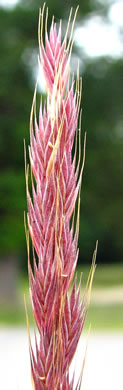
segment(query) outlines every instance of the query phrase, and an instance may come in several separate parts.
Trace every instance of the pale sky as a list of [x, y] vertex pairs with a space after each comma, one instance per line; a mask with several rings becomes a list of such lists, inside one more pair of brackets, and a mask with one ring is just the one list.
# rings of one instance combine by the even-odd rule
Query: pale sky
[[[85, 53], [86, 54], [91, 57], [98, 57], [103, 55], [106, 56], [117, 57], [121, 57], [123, 54], [123, 43], [121, 42], [119, 29], [119, 25], [115, 22], [113, 22], [111, 16], [115, 16], [113, 13], [113, 6], [112, 9], [110, 13], [109, 12], [109, 17], [110, 23], [108, 23], [104, 22], [100, 16], [94, 16], [84, 23], [82, 27], [78, 27], [75, 31], [74, 37], [76, 44], [80, 47], [82, 47]], [[122, 16], [123, 14], [123, 2], [122, 4]], [[120, 13], [119, 16], [121, 17]]]
[[17, 5], [18, 2], [19, 4], [19, 0], [0, 0], [0, 6], [4, 7], [5, 9], [6, 7], [9, 8], [7, 7], [12, 8], [16, 5]]
[[123, 42], [120, 37], [120, 28], [123, 27], [123, 1], [118, 1], [118, 0], [112, 4], [109, 9], [108, 18], [108, 23], [104, 22], [101, 16], [95, 16], [91, 17], [88, 21], [83, 24], [83, 26], [76, 29], [74, 37], [77, 45], [83, 48], [86, 54], [91, 57], [98, 57], [102, 55], [107, 55], [113, 57], [119, 57], [123, 56]]

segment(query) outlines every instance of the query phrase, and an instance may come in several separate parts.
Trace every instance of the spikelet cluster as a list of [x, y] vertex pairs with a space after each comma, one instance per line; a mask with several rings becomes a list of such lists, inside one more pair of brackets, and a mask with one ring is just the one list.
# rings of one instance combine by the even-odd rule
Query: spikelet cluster
[[[29, 156], [32, 175], [32, 187], [31, 196], [28, 186], [28, 170], [26, 166], [26, 178], [28, 213], [27, 217], [29, 234], [31, 238], [33, 247], [33, 270], [30, 263], [29, 245], [27, 232], [29, 278], [32, 307], [39, 335], [39, 341], [35, 335], [36, 351], [35, 354], [30, 342], [31, 367], [34, 390], [72, 390], [74, 385], [74, 377], [70, 382], [69, 373], [69, 368], [77, 346], [86, 317], [88, 305], [89, 295], [87, 290], [80, 302], [80, 283], [78, 289], [74, 280], [71, 296], [67, 294], [74, 275], [78, 257], [78, 250], [77, 246], [79, 226], [80, 191], [85, 155], [85, 141], [84, 143], [83, 162], [81, 167], [80, 148], [79, 157], [76, 163], [77, 147], [76, 141], [73, 158], [72, 151], [76, 136], [81, 96], [81, 82], [78, 77], [75, 85], [75, 80], [70, 81], [70, 60], [73, 41], [72, 34], [76, 15], [75, 14], [70, 32], [71, 11], [65, 36], [63, 42], [61, 36], [62, 25], [60, 21], [58, 32], [53, 18], [49, 35], [47, 33], [47, 19], [48, 15], [46, 11], [45, 24], [45, 45], [43, 41], [43, 32], [44, 6], [39, 15], [39, 59], [42, 65], [45, 78], [47, 97], [46, 103], [43, 108], [41, 102], [40, 107], [39, 117], [37, 121], [36, 110], [36, 90], [34, 94], [30, 123], [30, 137]], [[90, 274], [89, 289], [91, 284], [94, 270], [94, 266]], [[74, 223], [75, 206], [77, 202], [76, 221], [76, 227]], [[80, 379], [75, 390], [80, 388]]]

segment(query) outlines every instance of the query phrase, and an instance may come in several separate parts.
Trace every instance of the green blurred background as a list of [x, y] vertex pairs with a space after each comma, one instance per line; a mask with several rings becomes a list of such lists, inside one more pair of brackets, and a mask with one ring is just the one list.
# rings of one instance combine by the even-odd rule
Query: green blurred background
[[[121, 285], [123, 281], [122, 265], [123, 243], [123, 182], [122, 178], [123, 152], [123, 118], [122, 113], [123, 81], [123, 27], [120, 16], [122, 9], [122, 1], [108, 0], [104, 1], [100, 0], [61, 0], [63, 1], [50, 0], [46, 3], [49, 9], [48, 28], [53, 14], [57, 24], [62, 17], [65, 27], [71, 6], [75, 10], [79, 2], [79, 9], [75, 29], [75, 38], [71, 63], [72, 71], [76, 72], [78, 60], [80, 61], [80, 72], [83, 78], [83, 87], [82, 106], [83, 110], [82, 129], [82, 143], [85, 130], [87, 134], [86, 160], [81, 197], [81, 208], [79, 246], [79, 267], [87, 273], [88, 266], [91, 262], [92, 254], [97, 238], [99, 242], [97, 258], [97, 275], [95, 285], [97, 287], [101, 286], [105, 287], [105, 277], [109, 274], [106, 288], [110, 285]], [[26, 206], [24, 167], [24, 138], [29, 145], [29, 120], [33, 94], [37, 73], [37, 63], [38, 46], [37, 31], [39, 8], [43, 3], [38, 0], [27, 0], [13, 1], [0, 0], [0, 123], [1, 127], [0, 136], [0, 215], [1, 219], [0, 228], [0, 256], [1, 278], [3, 286], [10, 280], [7, 293], [10, 297], [11, 285], [15, 286], [14, 282], [20, 280], [20, 272], [25, 282], [27, 271], [27, 259], [23, 217]], [[40, 85], [39, 94], [43, 93]], [[98, 268], [100, 277], [98, 282]]]

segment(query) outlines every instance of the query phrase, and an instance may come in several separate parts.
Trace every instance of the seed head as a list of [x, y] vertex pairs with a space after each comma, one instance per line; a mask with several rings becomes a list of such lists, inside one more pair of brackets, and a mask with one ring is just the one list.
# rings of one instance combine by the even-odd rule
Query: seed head
[[[36, 89], [34, 94], [30, 122], [30, 138], [29, 155], [32, 174], [32, 197], [28, 187], [28, 171], [26, 167], [26, 178], [28, 213], [27, 218], [29, 231], [33, 247], [33, 271], [30, 262], [30, 257], [28, 248], [28, 264], [31, 300], [34, 315], [39, 334], [39, 342], [35, 335], [36, 351], [35, 355], [30, 342], [31, 367], [34, 386], [34, 390], [73, 390], [74, 378], [70, 382], [69, 375], [69, 368], [77, 346], [86, 317], [88, 305], [88, 295], [87, 290], [80, 302], [80, 294], [81, 282], [77, 288], [75, 279], [70, 297], [68, 291], [75, 272], [78, 256], [78, 250], [77, 246], [79, 226], [80, 192], [85, 156], [85, 140], [82, 167], [80, 165], [81, 158], [80, 153], [80, 136], [79, 140], [79, 157], [76, 163], [77, 149], [77, 127], [81, 96], [81, 80], [77, 77], [76, 86], [74, 79], [70, 84], [70, 59], [73, 42], [72, 35], [76, 14], [75, 13], [70, 33], [71, 10], [65, 37], [62, 42], [62, 26], [60, 21], [58, 32], [53, 18], [50, 30], [49, 37], [47, 31], [48, 10], [46, 14], [45, 25], [45, 45], [43, 41], [43, 32], [44, 6], [39, 16], [39, 61], [42, 65], [45, 79], [47, 98], [44, 107], [40, 104], [39, 118], [37, 121], [36, 110]], [[92, 266], [89, 282], [91, 286], [94, 269]], [[76, 226], [74, 226], [74, 219], [76, 213]], [[79, 381], [76, 390], [81, 387]], [[74, 157], [72, 151], [75, 143]], [[75, 213], [76, 201], [78, 205]]]

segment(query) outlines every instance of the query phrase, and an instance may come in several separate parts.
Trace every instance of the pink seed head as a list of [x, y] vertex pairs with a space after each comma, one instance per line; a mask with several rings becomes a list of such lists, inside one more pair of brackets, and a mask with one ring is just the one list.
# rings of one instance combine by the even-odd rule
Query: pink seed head
[[[27, 218], [29, 231], [33, 246], [33, 271], [28, 253], [28, 264], [31, 298], [33, 311], [39, 334], [39, 343], [36, 337], [36, 355], [30, 343], [30, 349], [32, 374], [35, 390], [72, 390], [74, 380], [69, 381], [69, 368], [76, 349], [86, 316], [88, 304], [87, 293], [80, 303], [80, 284], [77, 291], [75, 280], [70, 298], [67, 293], [73, 278], [76, 267], [78, 256], [77, 246], [79, 226], [80, 188], [84, 164], [85, 152], [85, 143], [82, 168], [80, 165], [80, 149], [78, 162], [76, 163], [76, 141], [74, 155], [72, 159], [72, 151], [76, 134], [81, 94], [81, 81], [77, 80], [75, 90], [75, 81], [70, 86], [70, 60], [72, 45], [72, 33], [67, 44], [67, 36], [70, 25], [69, 21], [65, 38], [62, 43], [61, 34], [61, 22], [57, 33], [56, 25], [53, 18], [48, 38], [47, 29], [47, 13], [45, 27], [45, 46], [43, 42], [43, 28], [44, 6], [39, 18], [39, 40], [40, 60], [42, 64], [45, 78], [47, 94], [47, 100], [44, 108], [40, 104], [39, 119], [36, 118], [36, 92], [34, 96], [30, 122], [30, 143], [29, 152], [30, 164], [33, 176], [32, 183], [32, 197], [28, 188], [28, 171], [26, 171], [28, 213]], [[74, 227], [74, 217], [77, 198], [78, 198], [78, 208], [76, 220], [76, 227]], [[92, 270], [90, 278], [91, 283], [94, 270]], [[72, 29], [75, 21], [74, 17]]]

